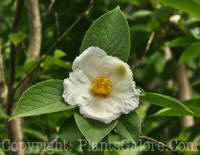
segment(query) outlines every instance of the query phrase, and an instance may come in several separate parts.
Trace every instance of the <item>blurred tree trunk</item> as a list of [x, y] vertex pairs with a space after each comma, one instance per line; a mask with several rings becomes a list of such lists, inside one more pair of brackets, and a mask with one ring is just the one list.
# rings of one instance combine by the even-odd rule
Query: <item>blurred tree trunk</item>
[[[11, 47], [9, 63], [9, 70], [8, 89], [8, 93], [6, 103], [6, 112], [8, 116], [12, 115], [13, 107], [15, 102], [14, 99], [14, 93], [15, 95], [14, 86], [15, 81], [16, 63], [18, 48], [18, 46], [16, 46], [12, 43], [11, 42]], [[16, 150], [10, 150], [10, 154], [13, 155], [25, 155], [25, 153], [23, 145], [23, 135], [22, 122], [19, 120], [21, 119], [14, 119], [16, 120], [8, 121], [8, 119], [6, 123], [8, 131], [8, 136], [10, 140], [10, 143], [15, 142], [16, 146]], [[21, 18], [24, 5], [24, 0], [17, 0], [16, 10], [14, 19], [12, 25], [12, 32], [10, 33], [17, 33], [20, 21]]]
[[[26, 63], [39, 59], [40, 55], [41, 43], [41, 22], [40, 17], [39, 4], [39, 0], [29, 0], [27, 4], [28, 4], [28, 11], [29, 29], [29, 44], [28, 49], [26, 53]], [[31, 80], [27, 81], [21, 86], [20, 91], [20, 97], [26, 89], [32, 85], [32, 84]], [[20, 121], [18, 125], [22, 125], [20, 126], [23, 127], [23, 123], [24, 119], [22, 118], [20, 118]]]
[[[38, 60], [40, 56], [41, 42], [41, 33], [42, 29], [40, 17], [39, 4], [39, 0], [29, 0], [28, 3], [28, 8], [29, 26], [29, 45], [28, 49], [26, 53], [26, 63], [30, 62], [31, 61]], [[29, 79], [31, 80], [27, 81], [21, 86], [20, 93], [21, 95], [30, 85], [31, 87], [32, 82], [30, 81], [33, 79]]]
[[[37, 0], [29, 0], [28, 3], [28, 8], [29, 26], [30, 34], [29, 39], [30, 37], [29, 45], [27, 53], [26, 51], [27, 57], [26, 62], [30, 61], [35, 60], [39, 57], [41, 45], [41, 25], [40, 18], [39, 5], [39, 1]], [[7, 122], [8, 134], [11, 142], [15, 142], [17, 143], [17, 147], [16, 151], [12, 151], [10, 155], [25, 155], [25, 153], [23, 141], [23, 118], [18, 118], [11, 121]], [[12, 54], [10, 58], [11, 63], [10, 68], [9, 93], [7, 99], [8, 99], [7, 104], [7, 114], [10, 115], [12, 114], [14, 107], [13, 108], [14, 102], [14, 91], [13, 86], [15, 78], [15, 72], [16, 64], [11, 62], [16, 59], [17, 49], [12, 43], [11, 45], [11, 52]], [[15, 33], [18, 31], [18, 27], [24, 3], [24, 0], [18, 0], [17, 3], [17, 7], [16, 12], [15, 19], [13, 23], [13, 28], [12, 32]], [[20, 88], [20, 95], [32, 84], [27, 82]]]
[[4, 67], [3, 59], [2, 46], [2, 41], [0, 37], [0, 101], [5, 104], [6, 103], [6, 99], [8, 91], [8, 90], [5, 78]]
[[28, 3], [28, 8], [29, 26], [29, 30], [30, 32], [29, 37], [30, 41], [29, 42], [29, 46], [28, 50], [26, 54], [27, 55], [26, 62], [33, 61], [33, 60], [37, 60], [39, 58], [41, 46], [41, 25], [40, 16], [39, 5], [39, 1], [37, 0], [29, 0]]
[[[188, 78], [187, 73], [187, 71], [184, 63], [180, 64], [176, 64], [176, 76], [178, 84], [179, 95], [179, 99], [182, 100], [182, 101], [191, 99], [192, 95], [191, 88]], [[182, 128], [186, 128], [194, 125], [194, 118], [191, 116], [186, 116], [181, 119]]]

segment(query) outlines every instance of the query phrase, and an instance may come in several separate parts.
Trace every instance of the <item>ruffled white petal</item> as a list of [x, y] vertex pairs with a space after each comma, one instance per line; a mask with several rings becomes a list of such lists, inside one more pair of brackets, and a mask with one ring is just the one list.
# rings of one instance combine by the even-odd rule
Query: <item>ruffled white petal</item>
[[[139, 98], [140, 90], [136, 89], [135, 83], [133, 80], [133, 75], [131, 70], [129, 66], [125, 63], [119, 59], [115, 57], [109, 56], [101, 49], [97, 47], [90, 47], [83, 52], [80, 56], [76, 58], [73, 64], [72, 68], [73, 72], [68, 76], [70, 77], [64, 80], [64, 90], [63, 95], [64, 99], [68, 104], [73, 105], [78, 105], [80, 109], [80, 113], [86, 117], [93, 119], [98, 120], [105, 123], [109, 123], [113, 120], [117, 119], [122, 113], [126, 114], [138, 107], [139, 103]], [[109, 77], [112, 83], [112, 89], [111, 94], [104, 98], [98, 97], [92, 94], [91, 90], [92, 86], [92, 82], [98, 75], [105, 76]]]
[[101, 99], [93, 97], [89, 100], [89, 104], [85, 105], [81, 105], [80, 108], [80, 113], [86, 117], [89, 118], [93, 119], [98, 120], [107, 124], [116, 119], [120, 116], [119, 110], [116, 110], [117, 107], [112, 107], [115, 109], [110, 109], [110, 103], [112, 104], [113, 102], [114, 101], [109, 98], [105, 99]]
[[65, 101], [66, 102], [71, 105], [79, 105], [86, 102], [83, 101], [87, 100], [87, 99], [90, 94], [90, 87], [91, 83], [89, 79], [85, 75], [82, 71], [77, 69], [69, 74], [69, 78], [65, 79], [63, 83], [64, 87], [63, 97]]
[[86, 75], [92, 80], [99, 74], [105, 71], [106, 63], [104, 66], [104, 61], [107, 57], [107, 54], [101, 49], [97, 47], [89, 47], [89, 48], [85, 50], [82, 54], [75, 59], [72, 66], [72, 70], [74, 70], [79, 69], [83, 71], [85, 75]]
[[139, 96], [141, 91], [138, 89], [136, 89], [135, 82], [133, 81], [132, 80], [130, 84], [125, 90], [124, 88], [120, 89], [118, 88], [114, 90], [113, 91], [112, 96], [113, 100], [116, 100], [117, 101], [119, 106], [120, 106], [120, 109], [121, 113], [127, 114], [137, 108], [139, 104]]

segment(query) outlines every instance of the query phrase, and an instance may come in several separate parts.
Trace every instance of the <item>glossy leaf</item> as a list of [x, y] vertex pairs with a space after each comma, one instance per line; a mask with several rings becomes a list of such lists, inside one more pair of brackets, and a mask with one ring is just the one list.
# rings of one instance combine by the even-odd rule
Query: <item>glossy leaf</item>
[[30, 61], [26, 63], [23, 67], [24, 72], [28, 72], [38, 64], [38, 60], [33, 60], [35, 61]]
[[200, 78], [198, 79], [192, 84], [193, 86], [200, 85]]
[[179, 63], [183, 63], [184, 62], [195, 58], [200, 57], [200, 42], [195, 42], [197, 43], [194, 43], [190, 46], [184, 50], [180, 58]]
[[39, 131], [32, 129], [28, 128], [24, 128], [24, 132], [25, 134], [29, 134], [30, 136], [35, 137], [39, 139], [44, 141], [48, 141], [48, 137], [43, 133]]
[[19, 32], [17, 33], [13, 33], [9, 35], [9, 38], [12, 43], [16, 46], [24, 40], [26, 36], [23, 32]]
[[190, 114], [192, 114], [192, 111], [185, 105], [180, 101], [176, 99], [169, 96], [164, 95], [155, 93], [145, 92], [145, 95], [140, 96], [140, 99], [143, 101], [148, 102], [150, 103], [158, 106], [170, 108], [176, 110], [178, 112], [182, 112]]
[[72, 142], [77, 141], [82, 138], [83, 135], [82, 134], [78, 128], [75, 121], [74, 117], [71, 117], [62, 124], [59, 135], [60, 139], [66, 142]]
[[86, 49], [91, 46], [95, 46], [100, 48], [104, 50], [110, 55], [115, 56], [119, 58], [124, 61], [127, 61], [130, 53], [130, 32], [129, 27], [127, 21], [124, 16], [119, 7], [118, 7], [114, 9], [105, 14], [96, 20], [91, 26], [86, 33], [83, 40], [81, 48], [81, 52], [82, 52]]
[[45, 59], [44, 64], [44, 68], [45, 70], [52, 69], [54, 67], [58, 67], [68, 69], [72, 68], [71, 67], [71, 63], [63, 61], [63, 60], [53, 57], [49, 56]]
[[4, 153], [3, 151], [0, 147], [0, 155], [5, 155], [5, 151]]
[[176, 38], [168, 42], [165, 46], [166, 47], [170, 47], [170, 48], [174, 47], [187, 46], [189, 44], [193, 43], [194, 41], [194, 39], [190, 37], [180, 37]]
[[55, 112], [67, 110], [74, 108], [75, 108], [75, 106], [71, 106], [64, 102], [64, 99], [62, 98], [63, 88], [63, 81], [61, 80], [48, 80], [39, 83], [33, 86], [27, 90], [25, 92], [20, 98], [14, 114], [13, 113], [12, 119], [15, 118], [20, 117], [37, 115]]
[[56, 49], [54, 52], [54, 58], [58, 58], [57, 59], [61, 58], [65, 56], [67, 56], [67, 54], [63, 51], [59, 49]]
[[138, 139], [141, 131], [141, 125], [140, 120], [138, 116], [135, 111], [133, 111], [126, 115], [123, 115], [118, 122], [117, 126], [116, 124], [116, 129], [119, 134], [126, 138], [131, 142], [137, 142]]
[[102, 123], [102, 122], [90, 119], [84, 117], [78, 113], [76, 113], [74, 114], [76, 123], [79, 129], [87, 140], [92, 148], [94, 149], [99, 142], [106, 136], [107, 136], [110, 131], [116, 126], [117, 122], [118, 121], [114, 121], [109, 124]]
[[169, 6], [182, 10], [188, 13], [192, 16], [197, 18], [200, 19], [200, 2], [199, 2], [195, 0], [158, 0], [161, 2]]
[[141, 10], [134, 12], [131, 16], [132, 19], [134, 20], [139, 18], [146, 17], [152, 15], [152, 11], [148, 10]]
[[188, 112], [180, 111], [175, 110], [177, 109], [166, 108], [162, 109], [153, 115], [156, 116], [186, 116], [190, 115], [196, 117], [200, 117], [200, 98], [195, 98], [197, 99], [193, 99], [186, 101], [183, 102], [184, 105], [190, 108], [193, 113], [191, 114], [186, 113]]
[[139, 6], [140, 4], [140, 0], [115, 0], [120, 2], [123, 3], [131, 3], [131, 4]]
[[0, 120], [1, 118], [4, 119], [9, 117], [4, 113], [4, 112], [1, 105], [0, 106]]

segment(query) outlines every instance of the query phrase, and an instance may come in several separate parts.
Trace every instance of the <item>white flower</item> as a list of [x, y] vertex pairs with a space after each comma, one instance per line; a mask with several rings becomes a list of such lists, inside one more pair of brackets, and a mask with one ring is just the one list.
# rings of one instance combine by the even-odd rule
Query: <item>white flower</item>
[[81, 55], [77, 57], [73, 63], [72, 68], [73, 72], [70, 73], [68, 78], [64, 80], [64, 88], [63, 97], [66, 102], [71, 105], [78, 105], [80, 110], [81, 114], [88, 118], [98, 120], [107, 124], [116, 119], [122, 114], [127, 114], [133, 110], [138, 107], [140, 90], [136, 88], [131, 69], [128, 65], [119, 59], [115, 57], [109, 56], [101, 49], [97, 47], [88, 47]]

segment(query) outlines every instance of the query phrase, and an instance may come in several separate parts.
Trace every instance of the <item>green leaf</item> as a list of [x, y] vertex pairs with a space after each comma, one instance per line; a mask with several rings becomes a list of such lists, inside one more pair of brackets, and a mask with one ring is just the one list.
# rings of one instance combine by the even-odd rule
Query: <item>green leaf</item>
[[174, 47], [187, 46], [189, 44], [193, 43], [194, 41], [195, 40], [191, 37], [180, 37], [176, 38], [168, 42], [165, 46], [166, 47], [170, 47], [170, 48]]
[[177, 110], [169, 108], [164, 108], [160, 110], [153, 115], [154, 116], [188, 116], [189, 114], [188, 113], [184, 111], [180, 111], [178, 112]]
[[192, 85], [195, 86], [200, 84], [200, 78], [196, 80]]
[[59, 49], [56, 49], [54, 52], [54, 58], [58, 58], [57, 59], [61, 58], [65, 56], [67, 56], [67, 54], [63, 51]]
[[200, 117], [200, 98], [197, 98], [195, 99], [188, 100], [183, 102], [183, 104], [189, 108], [193, 113], [191, 114], [186, 113], [188, 112], [182, 111], [177, 111], [176, 109], [166, 108], [162, 109], [153, 115], [156, 116], [188, 116], [188, 115], [196, 117]]
[[139, 6], [140, 4], [140, 0], [116, 0], [122, 3], [130, 3], [134, 5]]
[[194, 99], [184, 101], [183, 104], [187, 105], [185, 106], [195, 107], [199, 107], [200, 109], [200, 97], [198, 98], [192, 98]]
[[37, 65], [39, 61], [37, 60], [33, 60], [35, 61], [30, 61], [26, 63], [23, 67], [24, 72], [28, 73], [26, 72], [28, 72]]
[[124, 125], [119, 121], [118, 122], [115, 128], [116, 128], [117, 132], [122, 136], [129, 140], [130, 142], [134, 142], [134, 140], [132, 136], [128, 131]]
[[110, 55], [115, 56], [119, 58], [124, 61], [127, 61], [129, 57], [130, 51], [130, 32], [129, 27], [127, 21], [121, 11], [119, 7], [118, 7], [114, 9], [105, 14], [96, 20], [91, 26], [86, 33], [82, 42], [81, 48], [81, 52], [82, 52], [86, 49], [91, 46], [95, 46], [100, 48], [107, 52]]
[[141, 10], [134, 12], [131, 16], [131, 18], [134, 20], [140, 18], [146, 17], [151, 15], [152, 13], [152, 11], [148, 10]]
[[182, 63], [189, 60], [196, 58], [200, 56], [200, 42], [196, 42], [192, 44], [190, 46], [184, 50], [180, 58], [179, 63]]
[[19, 117], [30, 116], [43, 114], [50, 113], [67, 110], [74, 108], [75, 108], [75, 106], [71, 106], [64, 102], [64, 100], [62, 96], [63, 90], [63, 81], [61, 80], [48, 80], [39, 83], [31, 87], [27, 90], [24, 93], [19, 100], [15, 112], [11, 118], [12, 119]]
[[131, 142], [136, 143], [138, 140], [139, 136], [141, 132], [141, 125], [140, 120], [138, 116], [135, 111], [134, 111], [130, 112], [130, 113], [126, 115], [122, 115], [122, 116], [118, 122], [117, 126], [116, 127], [117, 132], [122, 136], [126, 138]]
[[164, 3], [164, 4], [174, 8], [182, 10], [188, 13], [192, 16], [197, 18], [200, 19], [200, 3], [194, 0], [160, 0], [160, 2]]
[[85, 139], [82, 139], [81, 141], [83, 145], [82, 146], [83, 154], [86, 155], [104, 155], [104, 152], [106, 148], [107, 150], [107, 146], [105, 145], [101, 145], [103, 144], [107, 144], [107, 137], [106, 137], [100, 142], [102, 143], [98, 143], [97, 146], [93, 149], [91, 149], [91, 147], [87, 142], [86, 144]]
[[78, 113], [76, 113], [74, 114], [76, 123], [79, 129], [87, 140], [92, 148], [93, 150], [99, 142], [106, 136], [107, 136], [110, 131], [116, 126], [117, 122], [118, 121], [114, 121], [109, 124], [102, 123], [102, 122], [90, 119], [88, 119], [84, 117]]
[[0, 106], [0, 119], [5, 119], [9, 117], [4, 113], [4, 112], [1, 105]]
[[[107, 142], [110, 144], [117, 146], [123, 145], [119, 143], [122, 142], [123, 144], [124, 137], [119, 134], [115, 134], [109, 133], [107, 138]], [[126, 141], [125, 143], [130, 143], [130, 141]], [[116, 126], [117, 128], [117, 125]]]
[[145, 101], [158, 106], [170, 108], [176, 110], [178, 112], [182, 112], [190, 114], [194, 113], [189, 109], [189, 108], [180, 101], [176, 99], [169, 96], [164, 95], [160, 94], [153, 93], [147, 92], [145, 92], [145, 95], [139, 97], [143, 101]]
[[71, 63], [67, 62], [64, 61], [50, 56], [49, 56], [45, 59], [44, 64], [44, 68], [45, 70], [52, 69], [52, 67], [58, 67], [61, 68], [59, 67], [67, 69], [71, 69]]
[[74, 117], [71, 117], [62, 124], [59, 135], [60, 139], [66, 142], [72, 142], [77, 141], [83, 137], [82, 133], [81, 133], [76, 124]]
[[9, 38], [12, 43], [16, 46], [24, 40], [26, 36], [26, 34], [22, 32], [17, 32], [19, 33], [13, 33], [9, 35]]
[[5, 155], [5, 154], [1, 148], [0, 149], [0, 155]]
[[35, 138], [35, 137], [39, 139], [44, 141], [48, 141], [48, 137], [43, 133], [39, 131], [32, 129], [28, 128], [24, 128], [24, 132], [25, 134], [29, 134], [31, 136]]

